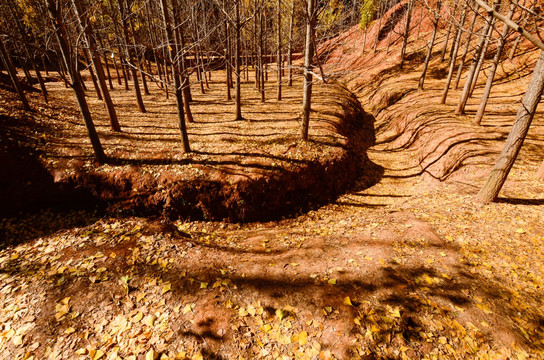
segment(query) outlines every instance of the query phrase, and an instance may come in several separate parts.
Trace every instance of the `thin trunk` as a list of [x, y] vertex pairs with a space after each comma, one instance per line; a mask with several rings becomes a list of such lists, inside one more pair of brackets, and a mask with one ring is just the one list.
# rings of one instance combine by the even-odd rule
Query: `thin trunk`
[[443, 62], [445, 59], [445, 54], [446, 54], [449, 41], [449, 39], [454, 22], [453, 20], [455, 17], [457, 10], [457, 8], [458, 4], [456, 3], [453, 10], [452, 15], [449, 20], [449, 24], [448, 29], [446, 34], [446, 38], [444, 44], [441, 55], [441, 61]]
[[375, 53], [377, 52], [377, 48], [379, 40], [379, 36], [381, 31], [382, 21], [383, 15], [384, 14], [380, 15], [378, 24], [376, 37], [374, 43], [373, 49], [373, 53]]
[[[183, 98], [179, 74], [174, 74], [174, 92], [176, 99], [178, 117], [182, 143], [185, 152], [187, 153], [191, 151], [189, 144], [189, 140], [185, 120]], [[160, 2], [162, 10], [162, 14], [168, 43], [167, 46], [170, 60], [174, 65], [179, 59], [179, 54], [178, 43], [175, 41], [169, 14], [168, 11], [168, 6], [166, 0], [161, 0]], [[175, 71], [180, 68], [177, 66], [173, 66]]]
[[[508, 25], [504, 24], [500, 37], [499, 36], [496, 52], [491, 66], [486, 84], [478, 110], [474, 120], [474, 124], [480, 125], [490, 96], [491, 89], [498, 66], [504, 47], [509, 28]], [[515, 9], [516, 5], [512, 4], [509, 11], [508, 16], [509, 19], [512, 19]]]
[[403, 38], [403, 42], [401, 50], [401, 53], [400, 58], [401, 56], [400, 68], [402, 69], [404, 65], [406, 51], [409, 37], [411, 19], [412, 15], [413, 5], [414, 5], [413, 0], [410, 0], [408, 4], [408, 8], [406, 16], [406, 21]]
[[[89, 52], [89, 51], [88, 47], [87, 49], [83, 49], [83, 56], [89, 70], [90, 76], [96, 93], [99, 100], [103, 100], [103, 96], [93, 67], [92, 65], [91, 56]], [[83, 34], [84, 30], [81, 26], [80, 26], [80, 30]]]
[[0, 55], [4, 64], [4, 65], [8, 72], [11, 79], [13, 85], [22, 103], [25, 110], [29, 111], [31, 108], [26, 97], [24, 93], [21, 85], [17, 77], [17, 72], [15, 67], [3, 42], [2, 37], [0, 37]]
[[104, 152], [90, 113], [80, 78], [78, 74], [76, 62], [77, 60], [73, 53], [68, 41], [61, 11], [57, 6], [54, 0], [47, 0], [48, 10], [52, 23], [55, 28], [55, 33], [61, 52], [64, 62], [71, 79], [73, 89], [77, 99], [82, 116], [84, 120], [95, 156], [96, 160], [100, 163], [106, 162], [107, 158]]
[[[512, 60], [514, 56], [518, 46], [521, 41], [522, 37], [522, 34], [519, 34], [516, 38], [509, 54], [509, 59]], [[523, 29], [525, 27], [530, 17], [526, 13], [524, 17], [523, 15], [522, 21], [520, 25]], [[531, 6], [530, 9], [531, 13], [533, 11], [537, 2], [538, 1], [534, 1]]]
[[104, 72], [98, 51], [96, 49], [96, 45], [94, 31], [91, 22], [89, 22], [87, 16], [82, 9], [84, 8], [79, 0], [73, 0], [73, 4], [76, 12], [76, 15], [80, 24], [81, 28], [84, 32], [89, 51], [92, 61], [92, 65], [94, 68], [97, 76], [100, 89], [103, 95], [107, 110], [109, 115], [111, 128], [114, 131], [121, 131], [114, 105], [107, 86]]
[[493, 19], [492, 25], [491, 25], [485, 40], [484, 45], [481, 52], [471, 83], [470, 91], [469, 92], [469, 97], [471, 97], [473, 93], [476, 86], [479, 75], [480, 72], [482, 67], [485, 60], [485, 57], [487, 53], [487, 49], [489, 45], [494, 26], [495, 21], [494, 20], [496, 19]]
[[231, 58], [230, 47], [231, 49], [230, 42], [230, 37], [229, 26], [228, 21], [225, 21], [225, 35], [226, 39], [225, 58], [226, 81], [227, 93], [227, 100], [232, 100], [231, 89], [232, 79]]
[[37, 64], [37, 60], [35, 56], [31, 56], [31, 50], [29, 44], [31, 43], [29, 38], [27, 34], [21, 21], [22, 16], [19, 12], [19, 8], [12, 2], [7, 7], [9, 7], [13, 18], [23, 41], [24, 42], [23, 46], [25, 53], [27, 57], [30, 61], [39, 83], [43, 98], [46, 103], [48, 103], [48, 95], [45, 83], [39, 69]]
[[266, 99], [265, 98], [265, 82], [263, 50], [263, 40], [264, 36], [263, 19], [263, 13], [262, 8], [259, 15], [259, 24], [260, 22], [259, 31], [259, 68], [260, 84], [260, 88], [261, 102], [264, 103]]
[[304, 141], [308, 141], [309, 126], [311, 107], [312, 85], [312, 67], [314, 51], [313, 43], [314, 44], [313, 40], [315, 29], [315, 0], [307, 0], [307, 20], [305, 46], [304, 67], [303, 107], [301, 136]]
[[281, 27], [281, 1], [283, 0], [278, 0], [277, 5], [277, 35], [278, 39], [277, 58], [277, 99], [278, 101], [282, 99], [282, 90], [281, 86], [282, 76], [282, 60]]
[[[492, 14], [487, 16], [486, 21], [481, 33], [479, 43], [475, 49], [470, 69], [465, 82], [462, 95], [461, 96], [455, 111], [456, 114], [464, 114], [465, 107], [469, 97], [469, 93], [472, 83], [471, 83], [479, 61], [478, 61], [484, 45], [486, 38], [488, 32], [494, 19]], [[494, 6], [498, 6], [501, 0], [495, 0]]]
[[465, 62], [466, 58], [468, 54], [475, 24], [476, 21], [478, 17], [478, 13], [474, 13], [473, 17], [472, 19], [468, 30], [467, 39], [465, 39], [465, 46], [464, 51], [460, 59], [460, 61], [457, 74], [453, 88], [455, 91], [458, 88]]
[[509, 134], [502, 151], [488, 179], [477, 195], [477, 200], [482, 203], [488, 203], [495, 200], [504, 184], [521, 148], [530, 126], [538, 105], [541, 99], [544, 86], [544, 50], [541, 52], [519, 109], [513, 126]]
[[241, 41], [241, 32], [240, 9], [240, 0], [235, 0], [235, 30], [236, 34], [235, 39], [235, 120], [244, 120], [241, 112], [241, 94], [240, 63]]
[[[432, 51], [434, 46], [439, 20], [438, 13], [434, 20], [433, 30], [430, 41], [429, 40], [428, 50], [421, 75], [419, 81], [418, 86], [418, 90], [423, 90], [426, 74], [430, 60], [432, 55]], [[436, 11], [439, 12], [441, 7], [441, 1], [439, 0], [437, 3], [437, 7]]]
[[128, 33], [128, 29], [129, 25], [127, 21], [126, 9], [126, 5], [125, 0], [118, 1], [121, 18], [121, 23], [124, 37], [125, 53], [126, 57], [128, 60], [128, 65], [130, 68], [136, 98], [138, 106], [140, 112], [146, 113], [146, 109], [143, 100], [140, 88], [139, 83], [136, 67], [134, 65], [134, 59], [133, 52], [129, 48], [130, 38]]
[[459, 24], [457, 31], [456, 37], [454, 41], [452, 54], [450, 58], [448, 75], [444, 89], [442, 95], [440, 103], [445, 104], [448, 94], [455, 67], [456, 60], [459, 48], [461, 41], [463, 31], [463, 27], [466, 17], [466, 10], [468, 6], [465, 5]]
[[293, 80], [293, 70], [292, 66], [293, 50], [293, 42], [294, 28], [295, 6], [295, 0], [292, 0], [291, 13], [289, 26], [289, 30], [288, 53], [287, 63], [288, 69], [288, 86], [292, 86]]

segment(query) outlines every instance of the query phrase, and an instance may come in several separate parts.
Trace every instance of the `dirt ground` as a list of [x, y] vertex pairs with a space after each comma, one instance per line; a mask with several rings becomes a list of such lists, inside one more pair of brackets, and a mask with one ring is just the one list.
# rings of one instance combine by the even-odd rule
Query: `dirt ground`
[[[329, 204], [283, 220], [240, 224], [223, 222], [156, 219], [126, 216], [113, 217], [90, 211], [44, 211], [1, 220], [0, 228], [5, 239], [0, 254], [0, 352], [4, 358], [127, 359], [333, 359], [540, 359], [544, 357], [543, 268], [544, 261], [543, 184], [534, 177], [541, 160], [543, 114], [539, 111], [527, 142], [497, 202], [482, 207], [472, 200], [489, 172], [512, 122], [528, 73], [511, 73], [495, 91], [482, 128], [470, 124], [483, 85], [479, 84], [465, 116], [452, 115], [458, 91], [452, 91], [447, 105], [436, 105], [443, 86], [443, 64], [434, 62], [425, 92], [413, 92], [421, 68], [413, 62], [401, 76], [395, 66], [395, 58], [383, 63], [385, 47], [379, 46], [379, 54], [343, 77], [375, 120], [376, 144], [367, 151], [372, 170], [362, 175], [352, 189]], [[379, 83], [372, 75], [390, 73]], [[409, 50], [415, 53], [422, 43], [415, 42]], [[356, 54], [356, 48], [345, 48], [344, 54]], [[151, 157], [154, 150], [142, 149]]]

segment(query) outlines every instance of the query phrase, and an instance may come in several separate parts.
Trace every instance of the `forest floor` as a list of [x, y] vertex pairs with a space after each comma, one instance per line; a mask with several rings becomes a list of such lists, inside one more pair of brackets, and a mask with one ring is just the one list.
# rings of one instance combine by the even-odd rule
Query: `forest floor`
[[[443, 106], [433, 105], [441, 91], [441, 77], [431, 78], [426, 92], [408, 92], [401, 97], [390, 95], [413, 87], [419, 73], [417, 66], [396, 74], [391, 62], [391, 76], [378, 84], [369, 74], [364, 83], [348, 79], [365, 108], [375, 116], [376, 144], [367, 151], [371, 162], [382, 171], [363, 175], [351, 190], [328, 205], [280, 221], [239, 224], [201, 221], [174, 221], [130, 216], [112, 217], [89, 211], [47, 211], [1, 220], [0, 227], [7, 243], [0, 251], [0, 354], [5, 358], [178, 359], [312, 359], [378, 358], [393, 359], [538, 359], [544, 357], [543, 248], [544, 237], [542, 184], [533, 178], [541, 158], [543, 118], [539, 112], [528, 140], [498, 202], [483, 206], [473, 203], [473, 197], [485, 179], [508, 130], [526, 78], [506, 79], [494, 98], [504, 100], [490, 105], [485, 134], [499, 132], [501, 136], [486, 135], [475, 143], [453, 134], [460, 129], [470, 137], [484, 132], [470, 124], [470, 116], [452, 116], [453, 101]], [[433, 123], [434, 142], [427, 142], [428, 134], [416, 131], [422, 128], [414, 119], [433, 120], [432, 116], [446, 121]], [[452, 170], [449, 153], [454, 149], [475, 154]], [[141, 150], [152, 156], [153, 148]], [[432, 66], [440, 74], [440, 63]], [[238, 126], [227, 119], [227, 126]], [[215, 151], [213, 144], [202, 143]]]

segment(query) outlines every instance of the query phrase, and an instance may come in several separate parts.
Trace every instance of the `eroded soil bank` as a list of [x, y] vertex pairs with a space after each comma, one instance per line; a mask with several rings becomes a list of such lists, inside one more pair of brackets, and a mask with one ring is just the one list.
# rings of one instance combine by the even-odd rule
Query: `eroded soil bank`
[[[194, 153], [184, 154], [171, 148], [176, 140], [175, 127], [163, 126], [162, 117], [174, 120], [170, 108], [153, 108], [149, 123], [136, 122], [121, 133], [107, 132], [106, 123], [98, 116], [98, 129], [102, 132], [110, 162], [104, 165], [94, 164], [86, 146], [85, 133], [79, 124], [77, 111], [69, 100], [63, 107], [41, 106], [31, 116], [13, 107], [13, 113], [4, 115], [2, 161], [2, 193], [5, 205], [1, 215], [12, 216], [20, 211], [49, 206], [100, 208], [117, 215], [165, 216], [171, 219], [222, 220], [241, 222], [279, 219], [329, 202], [348, 189], [363, 172], [368, 171], [369, 178], [379, 177], [379, 170], [366, 161], [366, 150], [374, 141], [373, 118], [365, 114], [357, 98], [346, 89], [337, 84], [322, 85], [315, 93], [315, 108], [311, 123], [311, 142], [304, 142], [299, 139], [297, 109], [299, 93], [287, 93], [286, 105], [275, 103], [275, 111], [285, 114], [274, 120], [265, 111], [249, 121], [234, 122], [227, 119], [224, 124], [210, 111], [210, 105], [203, 100], [195, 102], [194, 109], [197, 120], [193, 127]], [[166, 130], [157, 137], [137, 138], [152, 134], [155, 125]], [[58, 86], [52, 96], [62, 96], [66, 91]], [[126, 94], [118, 93], [118, 102], [124, 102]], [[97, 114], [104, 110], [97, 107]], [[215, 138], [206, 139], [211, 133]], [[198, 146], [202, 143], [212, 147]]]

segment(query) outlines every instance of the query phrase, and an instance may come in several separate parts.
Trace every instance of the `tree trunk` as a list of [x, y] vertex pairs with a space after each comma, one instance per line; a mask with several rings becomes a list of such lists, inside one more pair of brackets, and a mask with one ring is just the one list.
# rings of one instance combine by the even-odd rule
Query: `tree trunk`
[[487, 49], [489, 45], [495, 22], [494, 18], [490, 27], [483, 46], [475, 71], [473, 75], [469, 92], [468, 97], [472, 97], [473, 92], [474, 92], [481, 69], [485, 60], [485, 57], [487, 53]]
[[11, 1], [8, 6], [9, 7], [14, 21], [17, 27], [22, 39], [24, 43], [23, 45], [25, 53], [27, 57], [30, 61], [39, 83], [41, 92], [45, 102], [48, 103], [48, 95], [45, 83], [39, 69], [37, 64], [37, 60], [35, 56], [31, 56], [31, 50], [29, 44], [31, 43], [29, 38], [26, 33], [23, 25], [21, 19], [23, 17], [20, 13], [18, 6]]
[[461, 77], [465, 62], [466, 57], [468, 54], [470, 47], [471, 40], [475, 23], [478, 17], [478, 13], [474, 13], [473, 17], [470, 24], [468, 31], [467, 38], [465, 41], [465, 48], [463, 53], [460, 59], [460, 63], [458, 67], [458, 70], [457, 74], [453, 88], [455, 90], [457, 90]]
[[489, 177], [477, 196], [478, 201], [485, 204], [495, 200], [497, 197], [517, 157], [528, 131], [538, 105], [541, 99], [544, 86], [544, 51], [541, 51], [539, 58], [532, 75], [526, 92], [523, 98], [522, 103], [517, 113], [516, 119], [507, 139], [504, 147]]
[[121, 0], [118, 2], [121, 18], [121, 23], [124, 36], [124, 40], [125, 54], [128, 60], [128, 64], [132, 77], [135, 93], [136, 98], [138, 106], [140, 112], [146, 113], [146, 110], [139, 85], [138, 77], [136, 69], [134, 65], [134, 60], [133, 52], [127, 47], [130, 42], [130, 38], [128, 32], [128, 25], [126, 11], [126, 7], [125, 0]]
[[266, 99], [265, 98], [265, 84], [264, 61], [264, 57], [263, 48], [264, 44], [263, 40], [264, 36], [264, 30], [263, 11], [261, 8], [259, 15], [259, 21], [260, 25], [259, 26], [259, 66], [260, 84], [260, 88], [261, 102], [264, 103]]
[[81, 82], [77, 69], [76, 64], [77, 59], [69, 45], [59, 3], [54, 0], [47, 0], [48, 10], [55, 32], [56, 37], [60, 48], [63, 59], [71, 80], [71, 85], [75, 93], [82, 116], [84, 120], [95, 156], [96, 160], [100, 163], [105, 163], [107, 158], [104, 152], [90, 113]]
[[240, 0], [235, 0], [235, 30], [236, 34], [235, 39], [235, 120], [242, 120], [244, 119], [241, 112], [241, 78], [240, 69], [241, 35], [240, 8]]
[[84, 32], [86, 40], [94, 69], [97, 76], [100, 89], [109, 115], [111, 128], [114, 131], [121, 131], [117, 116], [116, 111], [107, 86], [104, 72], [98, 51], [97, 52], [94, 31], [92, 25], [88, 20], [87, 15], [83, 12], [83, 8], [80, 0], [73, 0], [73, 3], [80, 26]]
[[410, 0], [408, 4], [408, 8], [406, 18], [406, 22], [404, 31], [403, 42], [401, 50], [401, 56], [400, 69], [403, 69], [406, 51], [409, 37], [410, 30], [410, 26], [412, 14], [413, 6], [414, 5], [413, 0]]
[[445, 59], [445, 56], [447, 49], [452, 28], [454, 23], [453, 19], [455, 18], [456, 13], [458, 4], [456, 2], [453, 10], [452, 15], [449, 19], [449, 24], [443, 49], [442, 50], [441, 57], [440, 59], [442, 63]]
[[0, 55], [8, 72], [11, 79], [13, 85], [22, 103], [25, 110], [29, 111], [31, 108], [25, 95], [22, 88], [18, 78], [17, 77], [17, 72], [15, 67], [7, 51], [3, 42], [2, 37], [0, 37]]
[[[431, 36], [431, 40], [429, 42], [428, 50], [421, 75], [419, 81], [418, 86], [418, 90], [423, 90], [425, 78], [429, 63], [431, 58], [437, 31], [438, 28], [439, 18], [437, 13], [434, 20], [433, 31]], [[439, 12], [441, 7], [441, 1], [439, 0], [437, 3], [437, 7], [436, 11]]]
[[282, 76], [282, 61], [281, 26], [281, 1], [283, 0], [278, 0], [277, 5], [277, 27], [278, 25], [277, 32], [278, 41], [277, 56], [277, 99], [278, 101], [282, 99], [282, 90], [281, 86]]
[[453, 51], [450, 59], [448, 75], [440, 103], [445, 104], [449, 90], [455, 66], [455, 64], [460, 44], [462, 36], [463, 29], [463, 25], [465, 21], [466, 17], [466, 11], [467, 5], [465, 5], [459, 24], [454, 44], [453, 45]]
[[303, 107], [302, 118], [302, 126], [301, 135], [303, 140], [307, 141], [308, 139], [310, 114], [311, 110], [312, 82], [313, 79], [312, 74], [312, 68], [314, 51], [313, 40], [315, 29], [315, 0], [307, 0], [307, 20], [305, 46], [304, 67]]
[[[487, 104], [496, 72], [505, 43], [509, 28], [508, 25], [504, 24], [500, 37], [499, 36], [496, 52], [491, 66], [486, 84], [478, 110], [474, 120], [474, 124], [479, 126], [483, 117]], [[508, 14], [508, 17], [510, 20], [513, 16], [515, 9], [515, 4], [511, 4], [510, 10]]]
[[287, 67], [288, 65], [288, 86], [292, 86], [293, 80], [292, 56], [293, 48], [293, 38], [294, 28], [295, 6], [295, 1], [297, 0], [292, 0], [291, 15], [290, 17], [289, 30], [288, 55], [287, 62], [288, 62]]
[[231, 93], [232, 79], [231, 56], [230, 47], [231, 49], [230, 41], [230, 37], [229, 26], [228, 21], [225, 21], [225, 35], [226, 39], [225, 58], [226, 81], [227, 93], [227, 100], [231, 101], [232, 97]]
[[383, 14], [380, 14], [378, 24], [377, 31], [373, 47], [373, 53], [375, 54], [377, 51], [377, 46], [379, 41], [379, 37], [381, 30], [382, 22], [383, 18]]
[[[459, 100], [457, 107], [455, 111], [456, 114], [464, 114], [465, 109], [469, 96], [470, 89], [472, 84], [472, 80], [478, 64], [480, 56], [486, 40], [486, 37], [493, 22], [495, 17], [491, 14], [486, 17], [486, 22], [482, 30], [480, 37], [479, 42], [475, 49], [468, 75], [464, 85], [463, 92]], [[496, 7], [500, 4], [500, 0], [495, 0], [494, 6]]]
[[[518, 35], [515, 40], [511, 50], [509, 54], [509, 59], [512, 60], [514, 56], [518, 46], [521, 41], [522, 37], [522, 34], [518, 34]], [[522, 12], [522, 21], [520, 25], [521, 27], [525, 27], [529, 19], [528, 13], [527, 15], [526, 13], [524, 17]], [[537, 2], [538, 1], [533, 1], [533, 2], [529, 10], [532, 12]]]
[[161, 0], [160, 2], [162, 10], [163, 20], [168, 43], [167, 45], [169, 57], [173, 65], [174, 73], [173, 79], [174, 81], [174, 92], [176, 100], [177, 110], [182, 143], [185, 153], [191, 152], [187, 130], [185, 121], [184, 106], [181, 86], [180, 75], [175, 73], [179, 71], [179, 66], [176, 66], [176, 62], [179, 62], [179, 54], [178, 43], [175, 41], [169, 14], [167, 2], [166, 0]]

